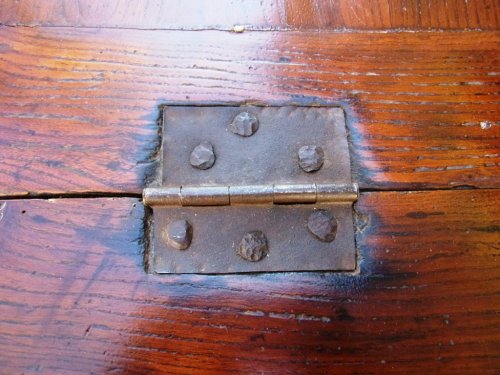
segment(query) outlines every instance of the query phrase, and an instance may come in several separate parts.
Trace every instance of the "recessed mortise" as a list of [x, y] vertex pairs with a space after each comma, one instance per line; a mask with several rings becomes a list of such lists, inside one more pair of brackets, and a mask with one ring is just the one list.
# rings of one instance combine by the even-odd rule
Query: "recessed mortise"
[[351, 181], [351, 171], [344, 112], [339, 107], [262, 106], [182, 106], [164, 106], [161, 178], [155, 185], [145, 188], [143, 194], [143, 203], [152, 208], [151, 229], [152, 236], [145, 256], [153, 273], [198, 273], [205, 274], [292, 271], [353, 271], [356, 266], [352, 204], [358, 197], [358, 186]]

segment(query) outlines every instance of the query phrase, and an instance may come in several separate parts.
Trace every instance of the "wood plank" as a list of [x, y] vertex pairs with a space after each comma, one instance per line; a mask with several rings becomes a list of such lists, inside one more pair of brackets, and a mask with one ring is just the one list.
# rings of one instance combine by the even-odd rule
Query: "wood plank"
[[99, 27], [124, 28], [155, 29], [186, 29], [190, 30], [215, 29], [222, 29], [231, 30], [236, 25], [244, 25], [248, 29], [267, 29], [280, 26], [285, 24], [285, 11], [280, 0], [192, 0], [188, 1], [178, 0], [144, 0], [133, 2], [126, 0], [108, 0], [104, 2], [98, 2], [90, 0], [54, 0], [42, 2], [34, 0], [25, 0], [21, 2], [9, 0], [0, 0], [0, 24], [11, 25], [44, 26]]
[[496, 30], [500, 27], [499, 19], [500, 5], [496, 0], [451, 0], [443, 1], [421, 0], [290, 0], [286, 3], [286, 17], [287, 25], [294, 29], [340, 29], [344, 28], [358, 30], [461, 30], [465, 29]]
[[417, 0], [292, 0], [285, 1], [273, 0], [194, 0], [189, 1], [173, 0], [131, 2], [127, 0], [109, 0], [105, 2], [98, 2], [91, 0], [55, 0], [42, 2], [35, 0], [14, 1], [10, 0], [0, 0], [0, 24], [11, 25], [132, 28], [147, 29], [181, 29], [188, 30], [211, 29], [232, 30], [235, 25], [244, 25], [246, 29], [254, 30], [287, 29], [414, 30], [462, 30], [466, 29], [497, 30], [500, 25], [499, 20], [500, 8], [497, 0], [449, 0], [445, 1]]
[[500, 308], [499, 227], [497, 208], [500, 203], [500, 190], [364, 193], [356, 206], [357, 242], [360, 254], [360, 271], [356, 274], [315, 273], [215, 276], [154, 276], [144, 274], [142, 256], [143, 207], [137, 199], [91, 199], [9, 200], [2, 205], [0, 227], [0, 367], [7, 373], [174, 373], [260, 373], [408, 373], [468, 373], [493, 374], [499, 372], [498, 351], [500, 343], [498, 312]]
[[473, 187], [497, 187], [500, 168], [499, 136], [500, 132], [498, 32], [403, 34], [286, 32], [255, 32], [238, 34], [215, 31], [193, 32], [77, 29], [69, 28], [19, 28], [1, 27], [0, 64], [0, 195], [84, 193], [140, 193], [157, 160], [159, 106], [170, 101], [189, 103], [230, 101], [293, 102], [300, 104], [331, 103], [341, 105], [347, 114], [355, 178], [364, 189], [403, 189]]

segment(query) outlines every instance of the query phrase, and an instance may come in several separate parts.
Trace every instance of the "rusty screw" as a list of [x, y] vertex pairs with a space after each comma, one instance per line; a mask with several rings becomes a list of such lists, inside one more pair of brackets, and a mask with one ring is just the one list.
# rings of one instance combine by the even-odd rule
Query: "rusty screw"
[[245, 234], [242, 239], [239, 245], [239, 249], [238, 254], [246, 260], [254, 262], [260, 261], [262, 259], [268, 254], [268, 248], [267, 239], [265, 235], [260, 231], [253, 231]]
[[169, 223], [164, 234], [167, 244], [176, 249], [181, 250], [187, 249], [190, 245], [192, 240], [193, 230], [191, 224], [186, 220], [176, 220]]
[[214, 165], [215, 161], [215, 155], [213, 147], [211, 143], [207, 141], [203, 141], [194, 148], [190, 156], [190, 162], [193, 167], [203, 170], [209, 169]]
[[313, 145], [307, 145], [309, 146], [304, 146], [299, 149], [298, 153], [299, 165], [304, 171], [308, 173], [317, 171], [321, 168], [324, 162], [324, 153], [323, 149], [319, 146]]
[[246, 137], [252, 136], [259, 128], [259, 122], [256, 116], [248, 112], [241, 112], [234, 118], [232, 122], [228, 127], [230, 131], [241, 136]]
[[309, 216], [307, 225], [310, 232], [317, 238], [321, 241], [326, 242], [331, 242], [335, 239], [337, 230], [337, 221], [333, 216], [330, 211], [324, 210], [316, 210]]

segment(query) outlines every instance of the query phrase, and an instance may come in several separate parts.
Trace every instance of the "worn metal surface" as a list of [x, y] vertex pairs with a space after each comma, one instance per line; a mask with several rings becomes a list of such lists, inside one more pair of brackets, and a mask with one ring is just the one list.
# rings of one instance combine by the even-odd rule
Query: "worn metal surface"
[[[158, 236], [154, 236], [151, 270], [157, 273], [229, 273], [252, 272], [335, 270], [352, 271], [356, 267], [351, 204], [327, 204], [313, 205], [304, 204], [300, 205], [273, 205], [190, 207], [158, 207], [154, 209], [154, 231], [158, 232], [165, 225], [174, 220], [185, 219], [193, 225], [193, 236], [191, 244], [187, 250], [181, 251], [167, 245]], [[337, 234], [335, 240], [329, 243], [323, 242], [310, 233], [307, 226], [308, 218], [315, 208], [328, 210], [332, 212], [338, 222]], [[238, 256], [238, 246], [246, 232], [259, 230], [266, 234], [268, 242], [268, 255], [259, 262], [250, 262]]]
[[[352, 213], [352, 203], [357, 197], [357, 186], [351, 182], [349, 154], [343, 109], [333, 107], [294, 107], [223, 106], [205, 107], [169, 106], [164, 109], [164, 117], [161, 186], [147, 188], [144, 192], [144, 202], [153, 208], [153, 236], [148, 254], [150, 271], [156, 273], [226, 273], [327, 270], [336, 271], [353, 271], [356, 266]], [[180, 251], [156, 234], [177, 220], [185, 220], [192, 225], [192, 239], [188, 249]], [[323, 241], [308, 228], [308, 218], [317, 209], [325, 210], [333, 215], [336, 228], [325, 235], [330, 242]], [[191, 166], [190, 159], [193, 149], [204, 142], [209, 142], [217, 152], [217, 160], [210, 169], [200, 170]], [[301, 147], [312, 145], [320, 147], [323, 152], [320, 169], [309, 174], [301, 168], [298, 155]], [[258, 130], [249, 137], [234, 133], [230, 130], [234, 117], [243, 112], [247, 112], [258, 120]], [[260, 231], [263, 236], [254, 239], [247, 236]]]
[[[176, 187], [188, 185], [238, 185], [336, 183], [350, 183], [350, 164], [343, 109], [336, 107], [300, 107], [290, 106], [282, 107], [230, 106], [208, 107], [170, 106], [164, 108], [162, 178], [163, 186]], [[323, 167], [315, 173], [306, 173], [300, 168], [297, 155], [300, 148], [309, 145], [319, 146], [325, 151]], [[190, 156], [193, 149], [204, 140], [212, 144], [217, 154], [217, 160], [211, 169], [199, 170], [190, 166]], [[227, 127], [239, 113], [246, 111], [253, 114], [259, 119], [259, 130], [250, 137], [243, 137], [229, 131]]]

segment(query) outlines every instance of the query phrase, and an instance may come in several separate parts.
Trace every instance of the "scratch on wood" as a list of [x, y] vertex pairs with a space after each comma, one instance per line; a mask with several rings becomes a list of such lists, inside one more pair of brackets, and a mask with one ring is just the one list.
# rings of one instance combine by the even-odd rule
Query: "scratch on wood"
[[86, 339], [89, 336], [92, 328], [92, 325], [89, 325], [85, 331], [84, 336]]
[[0, 221], [2, 220], [4, 215], [4, 211], [6, 207], [7, 202], [1, 202], [0, 205]]
[[306, 321], [320, 321], [324, 323], [329, 323], [331, 322], [331, 318], [326, 316], [321, 316], [321, 317], [310, 315], [303, 314], [283, 313], [275, 313], [271, 312], [267, 315], [271, 318], [291, 320]]

